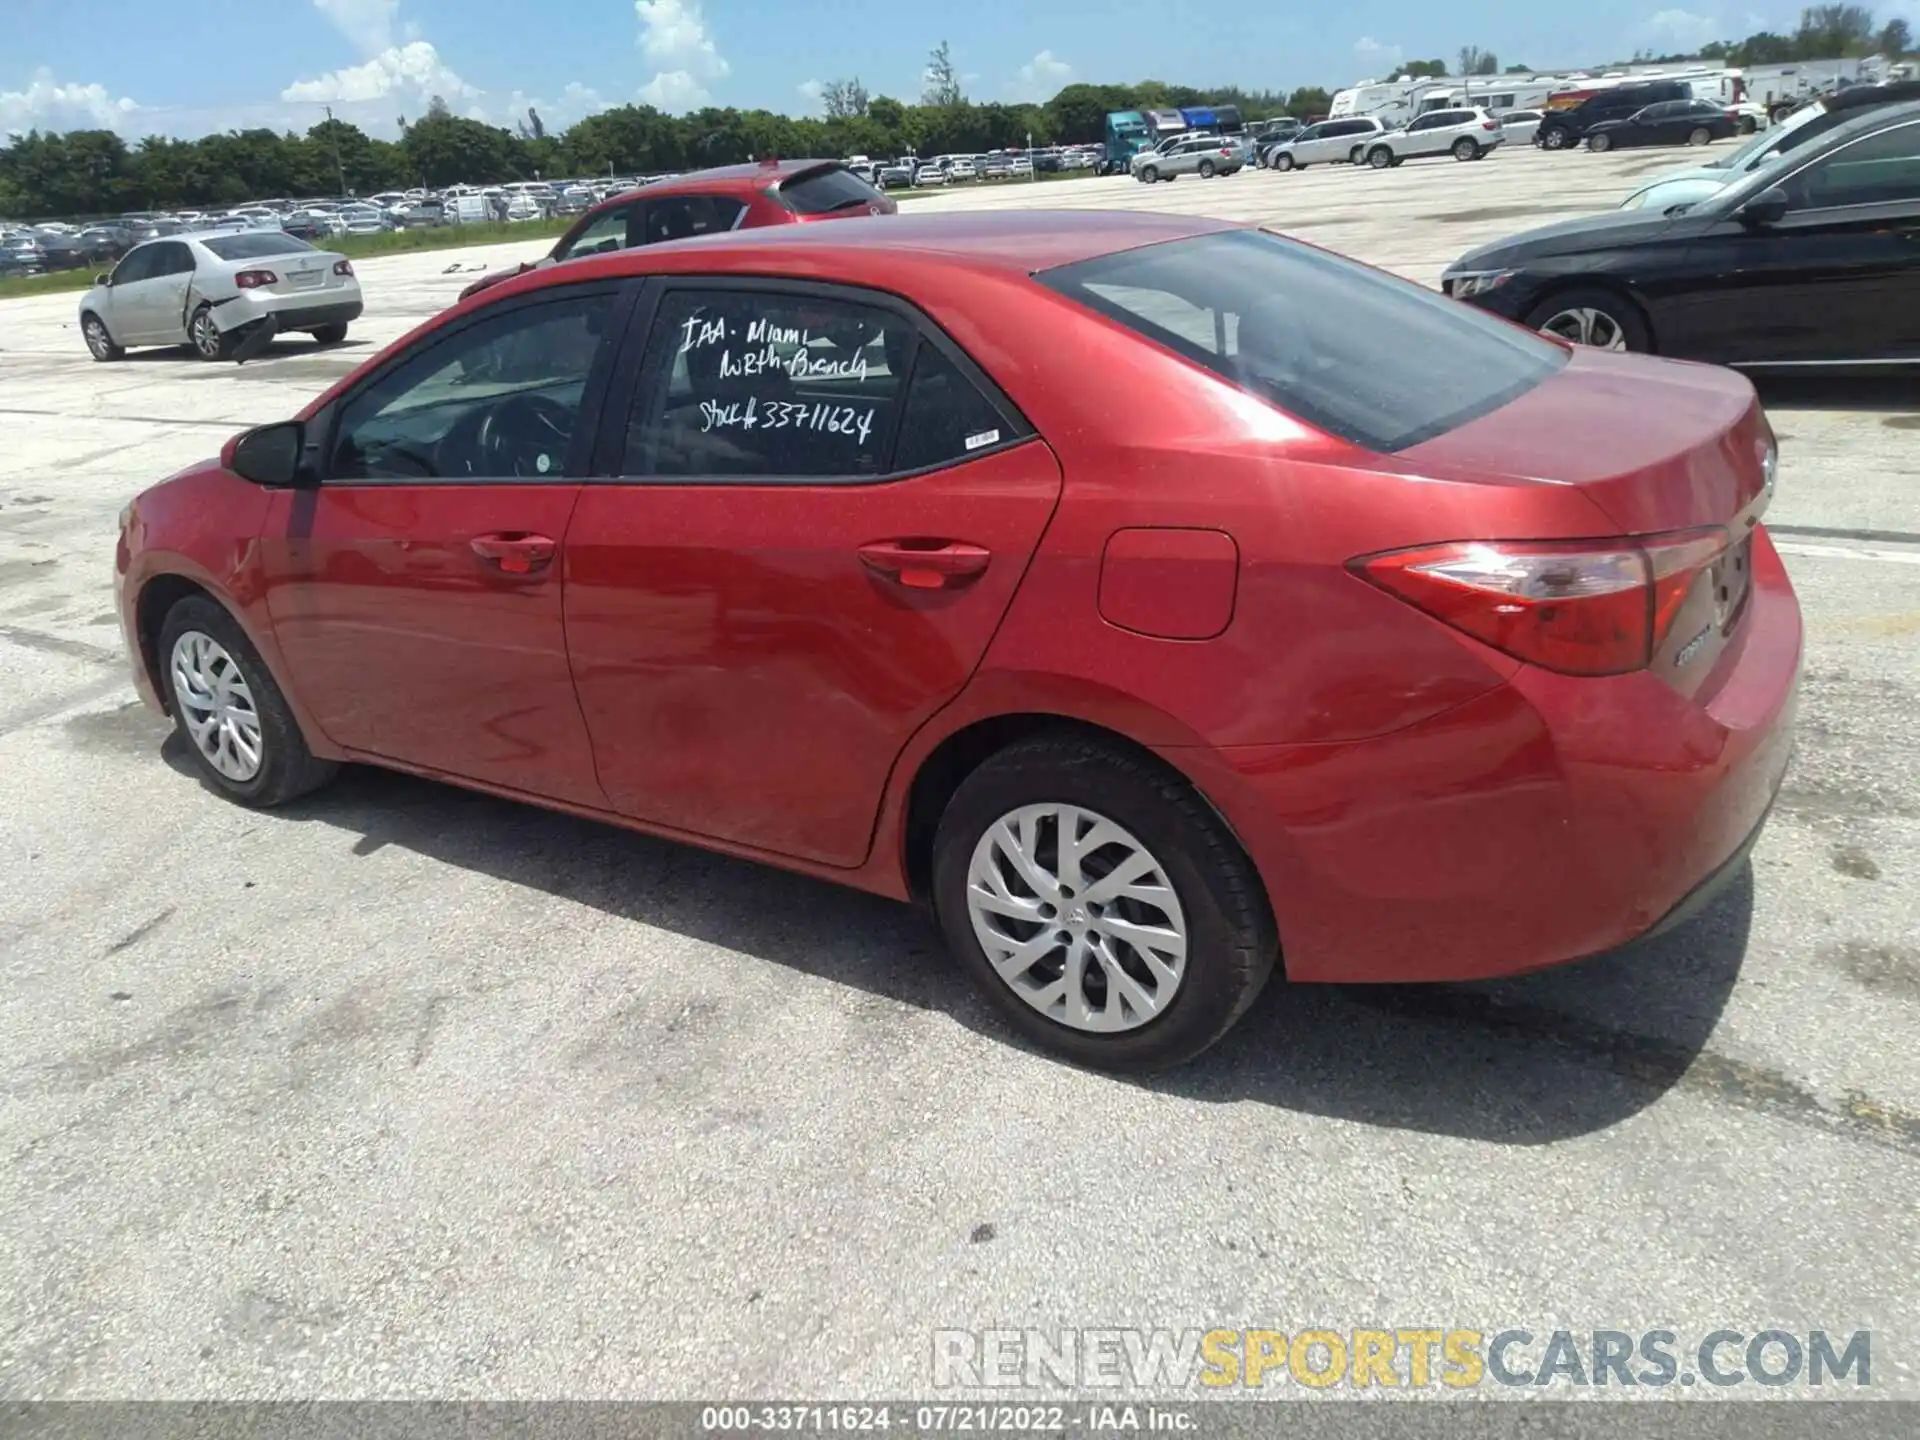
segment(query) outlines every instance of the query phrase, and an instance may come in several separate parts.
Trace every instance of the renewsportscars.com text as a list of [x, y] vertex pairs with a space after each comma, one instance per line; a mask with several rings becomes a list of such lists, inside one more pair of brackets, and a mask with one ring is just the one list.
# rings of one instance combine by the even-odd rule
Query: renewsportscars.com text
[[939, 1330], [933, 1335], [932, 1380], [935, 1388], [1209, 1393], [1280, 1386], [1465, 1390], [1492, 1385], [1507, 1387], [1865, 1387], [1871, 1385], [1872, 1333], [1717, 1329], [1692, 1339], [1671, 1330], [1483, 1330], [1398, 1327], [1390, 1329], [1223, 1329]]

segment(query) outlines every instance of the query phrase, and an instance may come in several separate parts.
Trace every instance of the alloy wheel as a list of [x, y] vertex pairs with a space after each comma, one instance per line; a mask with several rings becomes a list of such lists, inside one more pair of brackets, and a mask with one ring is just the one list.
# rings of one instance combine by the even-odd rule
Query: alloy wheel
[[1163, 865], [1136, 836], [1096, 811], [1068, 804], [1043, 802], [1014, 809], [989, 826], [976, 844], [969, 864], [967, 900], [972, 930], [996, 974], [1024, 1003], [1056, 1022], [1083, 1032], [1108, 1034], [1134, 1030], [1166, 1012], [1185, 978], [1189, 937], [1185, 916]]
[[1626, 332], [1620, 321], [1606, 311], [1591, 307], [1577, 307], [1557, 312], [1539, 325], [1540, 332], [1579, 345], [1613, 351], [1627, 351]]
[[96, 317], [89, 316], [83, 328], [85, 340], [92, 354], [99, 359], [105, 359], [112, 351], [112, 342], [102, 322]]
[[174, 643], [170, 661], [173, 693], [189, 738], [206, 761], [226, 779], [245, 784], [259, 773], [264, 756], [263, 730], [253, 695], [237, 662], [225, 648], [203, 631], [187, 630]]
[[190, 337], [196, 350], [205, 358], [214, 359], [219, 357], [221, 346], [221, 333], [212, 318], [210, 310], [202, 310], [193, 317]]

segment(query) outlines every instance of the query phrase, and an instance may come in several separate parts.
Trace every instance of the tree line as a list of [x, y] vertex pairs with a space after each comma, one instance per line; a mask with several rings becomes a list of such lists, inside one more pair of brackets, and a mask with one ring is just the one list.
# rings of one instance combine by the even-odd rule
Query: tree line
[[1149, 81], [1133, 85], [1070, 84], [1044, 104], [974, 103], [962, 95], [949, 67], [942, 92], [914, 103], [867, 93], [858, 80], [836, 81], [823, 92], [828, 115], [797, 118], [768, 111], [709, 108], [674, 117], [647, 105], [616, 106], [554, 133], [533, 113], [510, 129], [454, 115], [437, 97], [426, 114], [402, 125], [398, 140], [378, 139], [345, 121], [326, 119], [299, 135], [255, 128], [185, 140], [152, 135], [132, 144], [107, 131], [28, 132], [0, 149], [0, 215], [21, 218], [96, 217], [133, 211], [227, 206], [264, 198], [358, 195], [423, 186], [682, 171], [761, 158], [978, 152], [1043, 144], [1099, 142], [1107, 111], [1237, 103], [1247, 119], [1324, 114], [1331, 96], [1312, 86], [1288, 92], [1192, 87]]
[[1856, 4], [1822, 4], [1803, 9], [1798, 27], [1789, 35], [1760, 30], [1739, 41], [1713, 41], [1701, 47], [1696, 55], [1656, 55], [1645, 51], [1632, 57], [1635, 62], [1660, 63], [1696, 58], [1724, 63], [1735, 67], [1840, 58], [1858, 58], [1876, 54], [1897, 60], [1914, 52], [1911, 24], [1898, 15], [1881, 24], [1870, 8]]

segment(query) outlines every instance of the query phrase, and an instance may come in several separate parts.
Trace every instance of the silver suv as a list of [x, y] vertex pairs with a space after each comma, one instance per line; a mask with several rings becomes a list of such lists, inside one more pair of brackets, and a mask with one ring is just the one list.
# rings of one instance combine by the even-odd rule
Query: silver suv
[[1130, 166], [1133, 177], [1144, 183], [1173, 179], [1182, 174], [1196, 174], [1203, 178], [1234, 173], [1245, 166], [1246, 148], [1234, 138], [1215, 135], [1190, 135], [1168, 142], [1159, 150], [1143, 152], [1133, 157]]
[[1312, 163], [1358, 162], [1369, 142], [1386, 133], [1385, 126], [1377, 117], [1363, 116], [1327, 120], [1309, 127], [1270, 149], [1268, 164], [1272, 169], [1285, 170], [1303, 168]]
[[1402, 131], [1391, 132], [1364, 146], [1364, 161], [1374, 169], [1396, 166], [1410, 158], [1451, 154], [1458, 161], [1477, 160], [1507, 139], [1498, 121], [1488, 111], [1476, 107], [1439, 110], [1418, 116]]

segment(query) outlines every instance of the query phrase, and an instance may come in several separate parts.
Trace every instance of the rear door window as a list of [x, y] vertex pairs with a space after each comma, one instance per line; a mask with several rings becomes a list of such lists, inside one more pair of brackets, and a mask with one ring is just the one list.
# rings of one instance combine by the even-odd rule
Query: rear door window
[[1391, 452], [1420, 443], [1508, 403], [1557, 372], [1567, 361], [1566, 351], [1546, 340], [1426, 289], [1344, 259], [1261, 232], [1240, 231], [1157, 244], [1041, 272], [1040, 282], [1330, 434], [1376, 451]]
[[[833, 167], [802, 174], [784, 183], [777, 192], [779, 199], [793, 212], [804, 215], [826, 214], [864, 208], [883, 199], [880, 192], [865, 180], [844, 168]], [[991, 162], [983, 159], [974, 163], [983, 167]]]
[[1797, 208], [1828, 209], [1852, 206], [1912, 203], [1920, 207], [1920, 120], [1860, 138], [1807, 167], [1790, 181], [1787, 189]]

